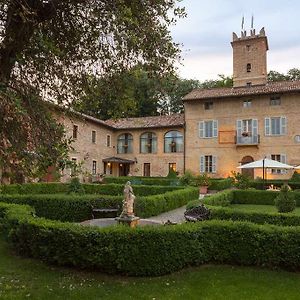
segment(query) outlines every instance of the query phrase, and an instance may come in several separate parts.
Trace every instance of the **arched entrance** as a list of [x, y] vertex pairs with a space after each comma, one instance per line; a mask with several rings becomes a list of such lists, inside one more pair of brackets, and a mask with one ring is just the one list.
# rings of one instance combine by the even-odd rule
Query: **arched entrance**
[[[249, 169], [245, 168], [247, 169], [241, 169], [242, 171], [242, 175], [244, 175], [250, 178], [250, 179], [254, 179], [254, 169]], [[254, 161], [253, 157], [249, 156], [245, 156], [241, 161], [241, 163], [242, 165], [253, 162]]]

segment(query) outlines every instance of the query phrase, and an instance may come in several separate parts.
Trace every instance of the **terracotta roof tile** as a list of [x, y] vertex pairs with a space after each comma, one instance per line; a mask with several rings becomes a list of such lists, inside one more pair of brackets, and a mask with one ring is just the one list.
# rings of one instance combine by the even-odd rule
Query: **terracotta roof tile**
[[182, 127], [184, 124], [184, 115], [182, 114], [172, 114], [174, 115], [162, 116], [145, 117], [131, 118], [124, 118], [116, 120], [111, 119], [104, 122], [108, 125], [116, 129], [128, 129], [149, 128], [172, 127]]
[[240, 97], [246, 96], [265, 95], [279, 93], [287, 93], [300, 92], [300, 81], [282, 81], [278, 82], [270, 82], [265, 85], [260, 85], [248, 87], [226, 88], [199, 89], [195, 89], [184, 97], [183, 100], [187, 101], [199, 99], [227, 98]]

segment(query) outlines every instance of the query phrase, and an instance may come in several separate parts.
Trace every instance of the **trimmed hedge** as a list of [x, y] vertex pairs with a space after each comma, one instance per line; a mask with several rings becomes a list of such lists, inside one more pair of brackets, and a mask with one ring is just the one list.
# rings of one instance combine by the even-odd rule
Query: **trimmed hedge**
[[[299, 181], [281, 180], [266, 180], [265, 185], [272, 185], [278, 188], [281, 188], [282, 185], [286, 183], [287, 184], [294, 190], [295, 189], [300, 189], [300, 183]], [[263, 181], [261, 180], [253, 180], [255, 181], [250, 181], [250, 187], [252, 187], [258, 189], [263, 189]]]
[[[270, 191], [248, 190], [234, 190], [232, 191], [233, 195], [233, 199], [232, 204], [246, 204], [267, 205], [274, 205], [275, 198], [278, 196], [278, 192], [274, 191]], [[296, 206], [300, 206], [300, 193], [298, 192], [290, 192], [294, 195], [296, 202]]]
[[[73, 222], [80, 222], [92, 218], [92, 206], [96, 208], [120, 208], [121, 213], [123, 196], [93, 195], [89, 194], [79, 195], [64, 195], [60, 194], [48, 195], [9, 195], [5, 194], [0, 196], [0, 202], [23, 204], [29, 205], [35, 208], [37, 215], [45, 218]], [[143, 218], [153, 216], [182, 206], [194, 199], [197, 198], [198, 192], [196, 188], [188, 188], [184, 189], [179, 189], [159, 195], [143, 197], [136, 197], [135, 210], [136, 215]]]
[[267, 223], [282, 226], [300, 226], [300, 216], [295, 215], [287, 213], [275, 213], [253, 212], [249, 212], [237, 211], [233, 209], [229, 208], [212, 206], [207, 206], [211, 212], [211, 219], [225, 220], [240, 221], [247, 221], [252, 222], [258, 224], [263, 224]]
[[211, 190], [215, 190], [219, 191], [231, 188], [233, 186], [232, 179], [228, 178], [224, 179], [211, 179], [211, 184], [209, 185], [209, 189]]
[[[2, 195], [3, 194], [49, 194], [68, 193], [69, 188], [69, 184], [63, 183], [33, 183], [29, 184], [19, 184], [5, 185], [1, 186]], [[122, 195], [123, 193], [124, 185], [118, 184], [81, 184], [86, 194], [116, 195]], [[147, 186], [137, 185], [133, 187], [134, 193], [139, 196], [144, 196], [160, 194], [171, 191], [181, 189], [184, 187], [170, 186]]]
[[130, 275], [147, 276], [161, 275], [175, 271], [187, 266], [193, 266], [210, 263], [248, 265], [268, 267], [280, 267], [292, 270], [299, 270], [300, 264], [300, 227], [283, 227], [271, 225], [260, 225], [244, 222], [218, 221], [217, 220], [172, 226], [148, 226], [134, 229], [124, 226], [115, 226], [103, 229], [53, 221], [32, 217], [27, 207], [17, 209], [6, 206], [0, 210], [5, 210], [5, 215], [0, 218], [0, 224], [5, 235], [14, 249], [22, 255], [43, 259], [48, 262], [63, 265], [102, 270], [111, 273], [121, 273]]
[[180, 184], [179, 179], [172, 179], [165, 177], [114, 177], [108, 176], [110, 177], [105, 177], [104, 182], [107, 183], [121, 184], [125, 184], [128, 180], [131, 181], [133, 185], [149, 185], [170, 186], [179, 186]]

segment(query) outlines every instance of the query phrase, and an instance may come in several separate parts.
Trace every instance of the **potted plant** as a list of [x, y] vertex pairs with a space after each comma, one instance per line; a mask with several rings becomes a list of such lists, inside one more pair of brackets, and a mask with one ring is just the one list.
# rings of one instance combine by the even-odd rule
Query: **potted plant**
[[210, 177], [205, 173], [204, 174], [196, 176], [195, 179], [195, 185], [199, 187], [199, 194], [207, 194], [209, 185], [210, 185], [211, 181]]

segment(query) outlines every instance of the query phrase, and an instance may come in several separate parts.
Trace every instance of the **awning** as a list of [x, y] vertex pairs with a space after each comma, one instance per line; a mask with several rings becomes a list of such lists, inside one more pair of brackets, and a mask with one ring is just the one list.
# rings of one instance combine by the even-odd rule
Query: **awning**
[[108, 157], [110, 158], [106, 158], [101, 161], [108, 163], [113, 163], [128, 164], [134, 164], [135, 162], [134, 160], [130, 160], [117, 157]]

